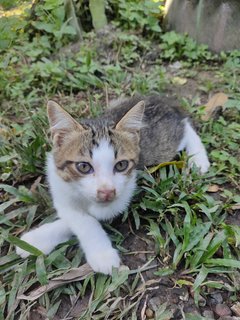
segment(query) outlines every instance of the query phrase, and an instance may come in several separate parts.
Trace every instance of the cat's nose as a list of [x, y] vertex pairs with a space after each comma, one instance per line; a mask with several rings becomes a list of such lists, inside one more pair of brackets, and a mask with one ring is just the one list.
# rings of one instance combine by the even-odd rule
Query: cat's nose
[[101, 189], [97, 190], [97, 199], [102, 202], [106, 202], [111, 201], [115, 198], [116, 194], [116, 190], [114, 189]]

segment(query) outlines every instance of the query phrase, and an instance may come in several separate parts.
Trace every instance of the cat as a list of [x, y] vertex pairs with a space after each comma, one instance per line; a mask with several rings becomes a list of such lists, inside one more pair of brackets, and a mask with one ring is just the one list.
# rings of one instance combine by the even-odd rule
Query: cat
[[[190, 167], [194, 164], [198, 167], [201, 173], [206, 173], [210, 165], [205, 148], [196, 132], [193, 128], [188, 117], [179, 109], [175, 100], [166, 97], [154, 96], [145, 97], [135, 96], [136, 97], [116, 101], [112, 107], [107, 109], [103, 115], [96, 119], [88, 119], [77, 122], [63, 109], [54, 101], [48, 101], [48, 111], [53, 147], [47, 158], [47, 174], [54, 205], [59, 219], [54, 222], [45, 224], [24, 234], [21, 239], [38, 248], [45, 254], [50, 253], [59, 243], [67, 241], [72, 235], [76, 235], [84, 252], [87, 261], [94, 271], [110, 275], [113, 267], [120, 267], [120, 259], [117, 250], [113, 248], [110, 240], [99, 222], [113, 218], [123, 212], [129, 204], [136, 188], [137, 169], [172, 160], [178, 151], [185, 149], [190, 158]], [[29, 253], [17, 247], [17, 253], [23, 257], [27, 257]]]

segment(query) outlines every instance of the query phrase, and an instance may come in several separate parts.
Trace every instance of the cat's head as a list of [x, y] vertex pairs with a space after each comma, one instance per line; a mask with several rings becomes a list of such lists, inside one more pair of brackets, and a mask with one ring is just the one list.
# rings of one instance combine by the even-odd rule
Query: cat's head
[[135, 169], [138, 162], [140, 150], [139, 141], [140, 129], [142, 125], [142, 120], [144, 112], [144, 101], [138, 103], [132, 108], [116, 123], [110, 126], [98, 120], [91, 122], [91, 125], [79, 123], [75, 120], [63, 109], [55, 101], [48, 101], [48, 112], [53, 144], [53, 157], [58, 175], [66, 182], [73, 183], [82, 195], [89, 200], [105, 204], [111, 202], [119, 197], [125, 192], [127, 187], [135, 178]]

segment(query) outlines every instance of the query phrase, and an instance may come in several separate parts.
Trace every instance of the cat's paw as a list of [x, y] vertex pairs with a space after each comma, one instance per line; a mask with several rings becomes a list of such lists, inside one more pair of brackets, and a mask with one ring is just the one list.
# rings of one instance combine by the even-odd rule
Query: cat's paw
[[[32, 236], [32, 231], [30, 232], [28, 232], [23, 235], [20, 239], [34, 246], [33, 241], [34, 243], [34, 238]], [[24, 250], [24, 249], [17, 247], [16, 248], [16, 253], [22, 257], [23, 258], [25, 258], [29, 256], [30, 254], [29, 252]]]
[[86, 257], [89, 264], [95, 272], [99, 272], [105, 274], [112, 274], [112, 268], [114, 267], [119, 268], [120, 264], [120, 259], [118, 254], [116, 250], [112, 248], [103, 251], [93, 252], [92, 253], [87, 255]]
[[190, 167], [192, 167], [194, 165], [198, 168], [201, 174], [203, 174], [207, 172], [210, 166], [210, 163], [208, 159], [207, 155], [203, 154], [197, 154], [190, 158], [189, 163], [190, 161]]
[[30, 254], [30, 253], [18, 247], [16, 247], [16, 252], [21, 258], [25, 258], [29, 256]]
[[[39, 237], [39, 232], [36, 231], [38, 230], [33, 230], [24, 234], [20, 239], [35, 247], [41, 251], [45, 254], [48, 254], [52, 249], [52, 247], [48, 247], [42, 238], [43, 237]], [[32, 254], [28, 252], [21, 248], [17, 247], [16, 248], [16, 253], [22, 257], [23, 258], [29, 257], [28, 256]]]

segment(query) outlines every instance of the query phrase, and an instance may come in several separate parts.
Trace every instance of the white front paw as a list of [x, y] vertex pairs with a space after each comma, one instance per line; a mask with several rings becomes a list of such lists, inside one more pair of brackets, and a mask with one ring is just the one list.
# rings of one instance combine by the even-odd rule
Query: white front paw
[[20, 256], [22, 257], [20, 258], [25, 258], [29, 256], [30, 254], [30, 253], [18, 247], [16, 247], [16, 253]]
[[201, 174], [203, 174], [207, 172], [210, 166], [210, 163], [208, 159], [207, 155], [203, 154], [198, 154], [200, 155], [194, 155], [194, 156], [190, 158], [189, 163], [190, 161], [190, 167], [193, 167], [191, 166], [196, 165], [199, 170]]
[[[30, 232], [28, 232], [23, 235], [20, 239], [34, 246], [33, 241], [34, 243], [34, 238], [32, 236], [32, 231]], [[30, 253], [21, 248], [17, 247], [16, 248], [16, 253], [19, 255], [23, 258], [29, 257]]]
[[[42, 237], [39, 237], [39, 233], [37, 230], [38, 229], [27, 232], [23, 235], [20, 239], [35, 247], [41, 251], [45, 254], [47, 254], [52, 250], [52, 246], [51, 248], [43, 241], [45, 240], [40, 238]], [[22, 257], [23, 258], [25, 258], [32, 254], [27, 251], [18, 247], [16, 247], [16, 253]]]
[[116, 250], [112, 248], [109, 248], [109, 249], [96, 252], [97, 251], [91, 252], [92, 253], [86, 255], [86, 257], [87, 261], [92, 268], [95, 272], [99, 272], [105, 274], [112, 274], [112, 267], [114, 267], [118, 268], [120, 265], [120, 259]]

